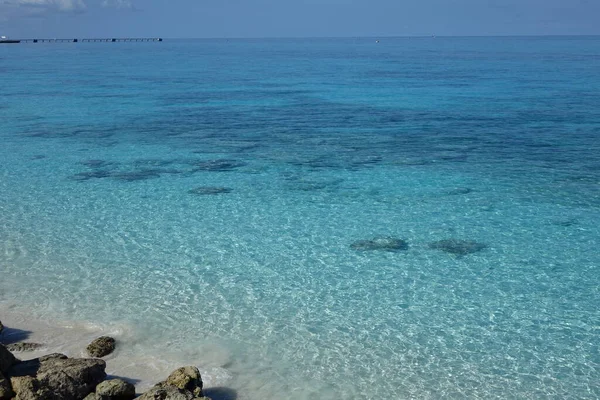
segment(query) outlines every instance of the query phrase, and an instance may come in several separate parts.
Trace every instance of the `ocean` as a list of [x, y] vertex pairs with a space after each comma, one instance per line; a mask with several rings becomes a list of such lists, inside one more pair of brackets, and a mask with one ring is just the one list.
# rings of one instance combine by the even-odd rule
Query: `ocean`
[[0, 53], [0, 306], [31, 318], [122, 328], [121, 350], [130, 364], [152, 369], [169, 356], [173, 365], [190, 360], [199, 366], [215, 400], [276, 399], [600, 399], [600, 37], [439, 37], [315, 39], [167, 40], [161, 43], [83, 43], [2, 45]]

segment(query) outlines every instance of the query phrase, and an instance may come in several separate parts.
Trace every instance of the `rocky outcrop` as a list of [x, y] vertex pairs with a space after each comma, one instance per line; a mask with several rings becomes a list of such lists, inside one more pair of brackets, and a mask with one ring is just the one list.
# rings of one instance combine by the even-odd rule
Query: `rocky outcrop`
[[11, 384], [16, 397], [19, 400], [49, 400], [53, 399], [52, 394], [50, 390], [46, 388], [42, 388], [38, 381], [33, 378], [29, 376], [23, 376], [21, 377], [17, 377], [11, 378]]
[[11, 399], [14, 395], [9, 379], [5, 378], [3, 374], [1, 372], [0, 375], [0, 400], [7, 400]]
[[11, 367], [19, 362], [14, 356], [4, 345], [0, 344], [0, 373], [6, 373]]
[[19, 343], [15, 343], [7, 345], [6, 347], [9, 351], [14, 352], [28, 352], [36, 350], [42, 347], [43, 347], [43, 345], [38, 343], [21, 342]]
[[120, 379], [112, 379], [103, 382], [99, 384], [96, 388], [96, 395], [100, 397], [103, 400], [129, 400], [134, 399], [136, 394], [134, 385], [130, 383], [124, 381]]
[[404, 250], [408, 250], [408, 242], [404, 240], [396, 238], [390, 237], [378, 237], [368, 240], [363, 240], [357, 241], [351, 244], [350, 248], [360, 251], [371, 251], [375, 250], [384, 251], [391, 251], [391, 252]]
[[4, 328], [4, 327], [1, 321], [0, 322], [0, 334], [1, 334]]
[[13, 390], [19, 400], [47, 400], [82, 399], [92, 392], [98, 384], [104, 380], [106, 376], [105, 369], [106, 365], [103, 360], [95, 359], [68, 359], [61, 355], [52, 355], [48, 357], [26, 361], [10, 369], [8, 373]]
[[443, 251], [452, 254], [459, 256], [463, 256], [480, 251], [486, 248], [487, 245], [473, 241], [456, 239], [447, 239], [430, 243], [429, 248]]
[[103, 336], [96, 339], [90, 343], [87, 347], [87, 351], [90, 356], [98, 358], [103, 357], [110, 354], [114, 351], [115, 347], [115, 339], [107, 336]]
[[202, 397], [202, 392], [203, 384], [199, 370], [194, 366], [185, 366], [187, 367], [182, 367], [172, 372], [166, 380], [156, 385], [159, 387], [164, 387], [171, 386], [179, 389], [188, 391], [192, 393], [194, 397]]

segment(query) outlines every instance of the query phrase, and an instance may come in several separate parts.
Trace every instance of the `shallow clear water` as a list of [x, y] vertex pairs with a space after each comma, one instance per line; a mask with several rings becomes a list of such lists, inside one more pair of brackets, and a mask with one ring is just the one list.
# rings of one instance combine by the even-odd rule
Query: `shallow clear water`
[[[174, 348], [204, 364], [223, 369], [239, 399], [468, 398], [600, 398], [600, 251], [600, 37], [556, 38], [509, 38], [361, 39], [168, 41], [161, 43], [36, 44], [0, 47], [0, 302], [31, 308], [34, 314], [135, 327], [139, 349]], [[389, 235], [409, 241], [408, 251], [354, 251], [352, 242]], [[432, 242], [454, 238], [487, 244], [483, 250], [462, 256], [430, 248]], [[214, 195], [188, 192], [199, 187], [231, 189]]]

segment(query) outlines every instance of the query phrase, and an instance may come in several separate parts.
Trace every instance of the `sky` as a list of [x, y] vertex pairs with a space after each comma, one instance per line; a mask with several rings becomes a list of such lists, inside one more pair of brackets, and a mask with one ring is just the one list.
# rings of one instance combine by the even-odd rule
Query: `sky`
[[538, 35], [600, 35], [600, 0], [0, 0], [0, 34], [14, 38], [55, 37], [73, 38], [98, 37], [226, 38], [273, 37], [348, 37], [367, 36], [371, 37], [436, 35], [441, 36]]

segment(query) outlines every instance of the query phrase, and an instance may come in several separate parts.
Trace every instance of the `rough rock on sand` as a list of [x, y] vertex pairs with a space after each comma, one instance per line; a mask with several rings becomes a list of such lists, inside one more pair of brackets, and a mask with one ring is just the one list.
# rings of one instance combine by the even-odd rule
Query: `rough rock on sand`
[[95, 359], [70, 359], [60, 358], [61, 355], [51, 355], [53, 356], [30, 360], [17, 365], [9, 370], [8, 374], [10, 378], [13, 390], [19, 400], [46, 400], [69, 399], [82, 399], [92, 392], [96, 386], [106, 378], [105, 369], [106, 365], [103, 360]]
[[96, 394], [100, 396], [105, 400], [129, 400], [134, 399], [136, 394], [134, 385], [128, 382], [126, 382], [120, 379], [112, 379], [100, 383], [96, 388]]
[[98, 358], [103, 357], [110, 354], [114, 351], [115, 347], [115, 339], [107, 336], [103, 336], [96, 339], [90, 343], [87, 347], [87, 351], [90, 356]]

